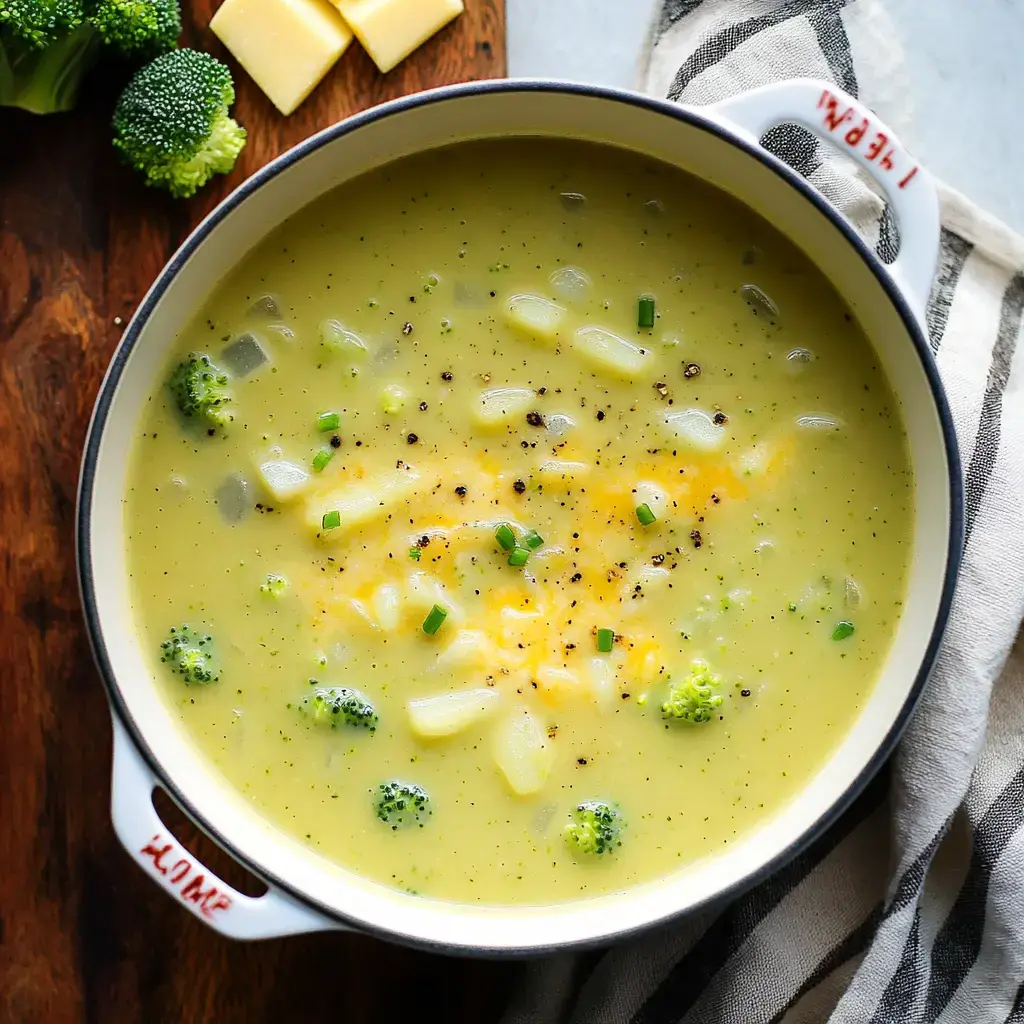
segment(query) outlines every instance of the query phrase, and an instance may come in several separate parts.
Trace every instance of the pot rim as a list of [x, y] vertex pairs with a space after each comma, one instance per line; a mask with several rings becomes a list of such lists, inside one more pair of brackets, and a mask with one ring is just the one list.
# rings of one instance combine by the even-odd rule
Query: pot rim
[[[406, 96], [360, 112], [308, 138], [255, 172], [211, 211], [172, 255], [138, 306], [113, 355], [97, 396], [83, 451], [76, 515], [76, 552], [77, 574], [87, 633], [111, 708], [161, 785], [189, 817], [249, 872], [331, 921], [408, 946], [436, 952], [467, 955], [528, 956], [607, 945], [643, 933], [712, 904], [736, 898], [777, 871], [824, 834], [845, 813], [890, 756], [906, 728], [933, 667], [947, 625], [964, 547], [964, 495], [958, 445], [950, 409], [931, 348], [915, 314], [883, 263], [836, 209], [792, 168], [760, 146], [748, 142], [724, 124], [694, 108], [622, 89], [550, 79], [497, 79], [453, 85]], [[132, 717], [120, 689], [108, 655], [95, 592], [91, 541], [93, 494], [97, 463], [111, 406], [125, 366], [160, 299], [185, 264], [224, 218], [259, 188], [312, 153], [373, 122], [420, 107], [469, 96], [511, 92], [571, 94], [643, 108], [719, 137], [760, 162], [788, 183], [832, 222], [865, 263], [895, 308], [917, 352], [940, 424], [948, 472], [950, 511], [943, 584], [933, 628], [915, 679], [896, 718], [866, 764], [838, 799], [813, 824], [757, 870], [685, 910], [668, 912], [643, 924], [569, 942], [525, 947], [468, 946], [405, 934], [375, 922], [354, 919], [324, 904], [292, 882], [262, 868], [256, 857], [229, 844], [212, 821], [201, 815], [175, 784], [172, 774], [158, 761]]]

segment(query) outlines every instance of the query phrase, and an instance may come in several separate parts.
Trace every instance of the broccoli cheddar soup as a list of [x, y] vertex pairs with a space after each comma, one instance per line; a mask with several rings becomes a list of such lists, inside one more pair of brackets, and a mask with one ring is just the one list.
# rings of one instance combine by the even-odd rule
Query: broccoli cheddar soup
[[841, 741], [871, 692], [902, 612], [914, 491], [898, 407], [869, 344], [841, 300], [804, 256], [745, 207], [678, 171], [631, 154], [584, 144], [523, 139], [462, 145], [392, 164], [317, 200], [281, 226], [223, 280], [180, 338], [138, 428], [126, 506], [134, 606], [161, 690], [195, 744], [264, 817], [329, 860], [400, 890], [457, 901], [550, 903], [613, 891], [662, 876], [726, 849], [790, 802]]

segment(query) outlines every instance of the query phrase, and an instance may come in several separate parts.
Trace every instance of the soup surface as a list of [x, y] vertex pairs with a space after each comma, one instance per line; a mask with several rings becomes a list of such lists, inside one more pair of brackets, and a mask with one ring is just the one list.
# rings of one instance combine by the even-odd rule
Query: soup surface
[[[329, 859], [401, 890], [462, 901], [545, 903], [598, 894], [656, 878], [726, 848], [789, 802], [841, 740], [873, 687], [902, 610], [914, 491], [899, 412], [870, 346], [834, 291], [802, 254], [747, 209], [676, 170], [612, 149], [541, 140], [473, 143], [396, 163], [317, 200], [277, 230], [229, 275], [183, 335], [139, 426], [125, 506], [136, 617], [153, 655], [152, 673], [197, 746], [265, 816]], [[210, 359], [190, 378], [190, 352]]]

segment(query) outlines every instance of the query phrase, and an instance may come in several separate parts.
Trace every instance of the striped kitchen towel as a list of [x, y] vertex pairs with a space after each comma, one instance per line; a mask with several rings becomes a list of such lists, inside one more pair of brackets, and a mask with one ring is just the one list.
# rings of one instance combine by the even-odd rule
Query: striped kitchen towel
[[[961, 578], [945, 645], [916, 715], [888, 768], [833, 828], [777, 874], [731, 903], [678, 922], [666, 930], [602, 953], [552, 958], [527, 965], [504, 1024], [768, 1024], [931, 1024], [1024, 1024], [1024, 640], [1012, 649], [1024, 614], [1024, 344], [1019, 343], [1024, 302], [1024, 241], [949, 188], [940, 187], [943, 225], [941, 258], [928, 313], [929, 338], [952, 406], [964, 465], [968, 538]], [[828, 79], [868, 104], [904, 138], [908, 124], [900, 49], [881, 0], [662, 0], [642, 74], [646, 91], [690, 104], [709, 103], [746, 88], [789, 76]], [[883, 259], [891, 259], [897, 235], [884, 204], [845, 160], [800, 128], [780, 126], [764, 142], [801, 172], [850, 218]]]

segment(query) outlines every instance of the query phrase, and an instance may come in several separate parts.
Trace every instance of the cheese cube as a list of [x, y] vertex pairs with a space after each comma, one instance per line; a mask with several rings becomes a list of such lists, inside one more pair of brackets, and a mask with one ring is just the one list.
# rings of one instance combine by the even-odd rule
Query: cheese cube
[[464, 10], [463, 0], [334, 0], [343, 17], [381, 71], [386, 73]]
[[328, 0], [225, 0], [209, 23], [211, 29], [279, 110], [287, 116], [298, 107], [352, 42], [352, 32]]

